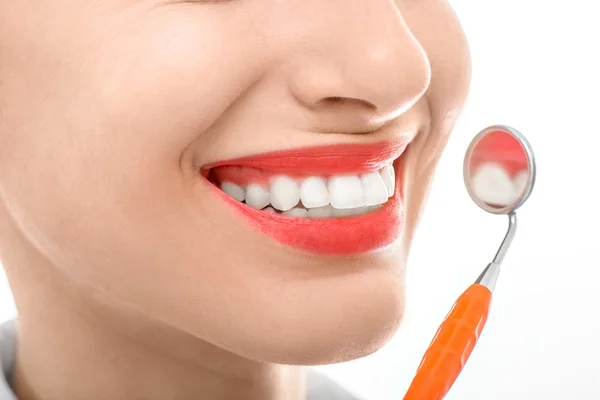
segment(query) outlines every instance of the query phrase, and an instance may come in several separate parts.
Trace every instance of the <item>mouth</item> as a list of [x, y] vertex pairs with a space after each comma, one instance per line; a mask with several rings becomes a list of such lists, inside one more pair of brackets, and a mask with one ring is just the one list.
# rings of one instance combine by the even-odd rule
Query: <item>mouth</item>
[[402, 192], [403, 171], [402, 156], [410, 140], [400, 140], [358, 145], [348, 144], [287, 150], [214, 163], [200, 168], [200, 177], [208, 183], [210, 190], [254, 229], [282, 244], [305, 252], [329, 255], [347, 255], [371, 252], [388, 246], [398, 238], [404, 223]]

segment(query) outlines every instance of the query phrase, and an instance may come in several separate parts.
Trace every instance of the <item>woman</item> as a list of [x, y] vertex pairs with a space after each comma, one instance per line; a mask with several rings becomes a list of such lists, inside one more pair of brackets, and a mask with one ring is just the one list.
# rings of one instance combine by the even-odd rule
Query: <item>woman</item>
[[446, 0], [288, 0], [284, 1], [76, 0], [2, 1], [0, 19], [0, 254], [20, 312], [18, 326], [4, 325], [3, 357], [10, 388], [0, 385], [3, 399], [261, 399], [349, 399], [349, 394], [319, 376], [306, 376], [303, 366], [334, 363], [363, 357], [381, 348], [395, 332], [402, 319], [406, 259], [434, 170], [466, 94], [469, 80], [469, 57], [462, 31]]

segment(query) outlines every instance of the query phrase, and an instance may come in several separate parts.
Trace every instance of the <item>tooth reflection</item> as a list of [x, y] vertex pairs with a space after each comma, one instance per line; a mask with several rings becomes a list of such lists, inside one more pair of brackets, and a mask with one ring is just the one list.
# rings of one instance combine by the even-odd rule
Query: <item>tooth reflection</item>
[[515, 195], [517, 198], [521, 196], [524, 192], [527, 186], [529, 178], [529, 175], [528, 170], [522, 170], [517, 174], [513, 180], [513, 184], [515, 191]]
[[507, 206], [511, 204], [516, 200], [515, 189], [513, 182], [508, 174], [500, 164], [494, 163], [485, 163], [478, 167], [472, 178], [473, 189], [476, 196], [482, 201], [491, 205], [503, 206]]

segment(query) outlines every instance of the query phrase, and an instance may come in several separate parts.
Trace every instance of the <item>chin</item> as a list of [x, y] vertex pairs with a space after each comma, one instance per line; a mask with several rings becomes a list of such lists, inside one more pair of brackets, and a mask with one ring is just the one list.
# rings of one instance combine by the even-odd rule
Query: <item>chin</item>
[[315, 285], [311, 285], [302, 292], [293, 290], [274, 299], [270, 308], [260, 313], [269, 315], [267, 319], [258, 318], [239, 321], [238, 331], [245, 333], [245, 337], [231, 337], [229, 350], [244, 357], [264, 362], [291, 365], [321, 365], [343, 362], [367, 356], [381, 349], [395, 334], [402, 320], [404, 312], [404, 301], [403, 280], [391, 274], [379, 272], [364, 273], [351, 277], [337, 278], [340, 282], [324, 284], [322, 289]]

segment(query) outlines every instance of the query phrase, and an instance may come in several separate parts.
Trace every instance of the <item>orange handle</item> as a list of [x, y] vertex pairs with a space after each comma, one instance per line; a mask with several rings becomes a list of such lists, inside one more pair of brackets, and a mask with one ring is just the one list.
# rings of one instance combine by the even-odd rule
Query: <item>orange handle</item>
[[490, 290], [481, 284], [473, 284], [459, 297], [448, 315], [439, 328], [433, 340], [423, 358], [404, 400], [442, 400], [457, 378], [468, 359], [476, 343], [488, 317], [492, 294]]

